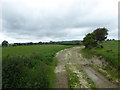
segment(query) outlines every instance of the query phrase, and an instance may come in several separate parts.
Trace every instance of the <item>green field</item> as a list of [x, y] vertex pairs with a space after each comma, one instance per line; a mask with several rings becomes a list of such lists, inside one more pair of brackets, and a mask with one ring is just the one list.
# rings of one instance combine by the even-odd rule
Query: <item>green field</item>
[[119, 57], [120, 59], [120, 51], [118, 50], [118, 46], [120, 46], [120, 42], [119, 44], [118, 41], [107, 41], [102, 43], [101, 43], [103, 47], [104, 48], [94, 48], [90, 50], [88, 49], [83, 49], [82, 52], [83, 50], [83, 55], [88, 58], [90, 58], [94, 55], [101, 56], [105, 58], [105, 60], [106, 60], [112, 65], [117, 68], [119, 68], [120, 71], [120, 64], [119, 59], [120, 61]]
[[2, 55], [3, 59], [2, 63], [3, 67], [2, 72], [3, 84], [3, 88], [42, 88], [47, 87], [49, 88], [54, 87], [55, 80], [56, 80], [54, 72], [55, 67], [57, 63], [56, 59], [54, 57], [56, 52], [57, 52], [63, 49], [71, 47], [72, 46], [56, 45], [33, 45], [29, 46], [19, 46], [3, 47], [2, 50]]

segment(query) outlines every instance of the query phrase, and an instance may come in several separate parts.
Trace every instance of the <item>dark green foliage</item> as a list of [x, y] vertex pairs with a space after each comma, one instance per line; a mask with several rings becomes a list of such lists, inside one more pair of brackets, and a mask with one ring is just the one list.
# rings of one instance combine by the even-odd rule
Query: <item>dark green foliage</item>
[[4, 40], [2, 43], [2, 46], [8, 46], [9, 45], [8, 41]]
[[39, 42], [35, 43], [31, 42], [23, 43], [15, 43], [10, 45], [13, 46], [23, 46], [27, 45], [25, 46], [30, 45], [41, 45], [45, 44], [43, 45], [47, 44], [51, 45], [49, 44], [53, 45], [51, 44], [58, 45], [81, 45], [82, 44], [80, 40], [73, 40], [71, 41], [57, 41], [43, 42]]
[[97, 48], [103, 48], [102, 44], [101, 46], [99, 42], [103, 41], [107, 38], [108, 32], [107, 34], [108, 30], [105, 28], [99, 28], [95, 30], [91, 33], [89, 33], [84, 37], [83, 41], [83, 45], [85, 45], [85, 47], [90, 49], [97, 46]]
[[92, 32], [95, 34], [95, 38], [96, 40], [102, 42], [100, 41], [104, 41], [107, 37], [108, 33], [107, 34], [108, 30], [105, 28], [98, 28], [94, 31]]
[[95, 35], [92, 33], [88, 33], [84, 39], [83, 38], [83, 43], [87, 49], [88, 48], [91, 49], [93, 47], [97, 46], [97, 41], [95, 39]]
[[103, 45], [99, 44], [98, 43], [97, 48], [103, 48]]
[[28, 57], [24, 56], [8, 56], [4, 58], [3, 63], [3, 69], [2, 73], [3, 79], [3, 88], [9, 88], [7, 87], [12, 88], [41, 88], [48, 87], [49, 85], [49, 78], [47, 72], [48, 72], [47, 69], [47, 64], [46, 66], [45, 62], [41, 61], [42, 59], [41, 57], [37, 56], [37, 58], [32, 56]]

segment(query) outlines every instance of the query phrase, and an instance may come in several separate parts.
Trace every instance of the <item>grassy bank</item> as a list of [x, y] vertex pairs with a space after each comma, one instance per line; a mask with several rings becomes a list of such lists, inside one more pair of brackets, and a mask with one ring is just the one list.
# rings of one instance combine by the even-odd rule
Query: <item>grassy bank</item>
[[118, 47], [120, 43], [117, 42], [119, 41], [108, 41], [103, 43], [102, 44], [104, 48], [100, 49], [99, 48], [95, 48], [91, 51], [96, 55], [99, 56], [103, 56], [109, 63], [120, 70], [120, 64], [119, 59], [120, 55], [117, 54], [120, 54], [120, 50], [119, 52]]
[[118, 50], [118, 46], [120, 46], [120, 42], [119, 44], [118, 41], [107, 41], [100, 44], [104, 45], [103, 46], [103, 48], [94, 48], [90, 50], [91, 49], [84, 49], [82, 50], [83, 56], [87, 58], [91, 58], [93, 55], [102, 56], [104, 59], [105, 57], [105, 61], [106, 60], [112, 65], [115, 67], [120, 69], [120, 62], [118, 62], [119, 60], [120, 55], [117, 54], [120, 54], [120, 51]]
[[2, 84], [3, 82], [3, 88], [46, 88], [54, 87], [55, 80], [56, 80], [54, 72], [54, 69], [57, 63], [57, 62], [54, 57], [56, 52], [57, 52], [65, 48], [68, 48], [72, 46], [56, 45], [33, 45], [31, 46], [24, 46], [6, 47], [2, 48], [2, 54], [3, 58], [2, 67], [3, 65], [2, 73], [3, 79]]
[[[119, 63], [120, 59], [120, 52], [118, 48], [119, 45], [120, 47], [120, 43], [117, 42], [119, 41], [108, 41], [101, 43], [103, 46], [103, 48], [98, 48], [88, 49], [84, 49], [86, 48], [82, 49], [82, 50], [81, 52], [84, 57], [89, 59], [93, 57], [94, 55], [101, 56], [110, 64], [100, 68], [98, 66], [98, 71], [99, 71], [105, 75], [109, 80], [118, 84], [120, 84], [120, 79], [119, 81], [120, 75], [117, 73], [120, 73], [120, 61]], [[116, 69], [116, 70], [112, 68], [115, 67]]]

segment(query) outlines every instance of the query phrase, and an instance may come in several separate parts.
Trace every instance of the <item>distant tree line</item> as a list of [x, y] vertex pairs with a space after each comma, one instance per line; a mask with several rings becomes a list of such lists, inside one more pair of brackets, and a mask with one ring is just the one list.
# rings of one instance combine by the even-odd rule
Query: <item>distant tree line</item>
[[56, 42], [50, 41], [49, 44], [53, 44], [66, 45], [81, 45], [83, 43], [79, 40], [76, 40], [72, 41], [60, 41]]
[[35, 43], [31, 42], [21, 43], [17, 43], [9, 44], [8, 41], [4, 40], [2, 43], [3, 48], [4, 47], [9, 46], [19, 46], [32, 45], [39, 45], [46, 44], [50, 44], [63, 45], [81, 45], [83, 43], [79, 40], [69, 41], [60, 41], [54, 42], [56, 41], [44, 42], [40, 42], [42, 41]]
[[111, 41], [116, 39], [107, 39], [107, 41]]
[[94, 47], [98, 47], [103, 48], [103, 46], [99, 44], [102, 42], [106, 40], [106, 38], [108, 42], [110, 40], [114, 40], [116, 39], [107, 39], [108, 32], [108, 29], [106, 28], [97, 28], [97, 29], [92, 32], [93, 33], [88, 33], [83, 39], [83, 41], [78, 40], [68, 41], [56, 41], [58, 42], [54, 41], [46, 42], [40, 42], [42, 41], [35, 43], [31, 42], [23, 43], [19, 43], [9, 44], [8, 41], [4, 40], [2, 43], [2, 46], [16, 46], [31, 45], [38, 45], [47, 44], [51, 44], [66, 45], [82, 45], [82, 43], [85, 47], [90, 49]]

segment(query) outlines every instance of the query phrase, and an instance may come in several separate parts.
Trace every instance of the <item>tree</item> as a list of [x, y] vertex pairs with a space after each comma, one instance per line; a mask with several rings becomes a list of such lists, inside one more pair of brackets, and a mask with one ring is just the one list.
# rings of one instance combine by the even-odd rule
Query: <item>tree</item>
[[106, 39], [107, 39], [108, 32], [107, 34], [108, 30], [109, 29], [103, 28], [98, 28], [94, 31], [93, 32], [95, 36], [95, 39], [100, 42], [105, 40]]
[[41, 40], [39, 43], [38, 41], [38, 44], [42, 44]]
[[84, 43], [85, 47], [91, 49], [93, 47], [97, 46], [97, 40], [96, 42], [94, 33], [89, 33], [84, 37], [83, 41], [83, 45]]
[[8, 46], [9, 45], [8, 41], [4, 40], [2, 43], [2, 46]]

